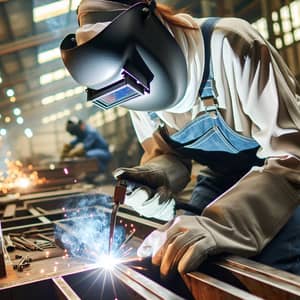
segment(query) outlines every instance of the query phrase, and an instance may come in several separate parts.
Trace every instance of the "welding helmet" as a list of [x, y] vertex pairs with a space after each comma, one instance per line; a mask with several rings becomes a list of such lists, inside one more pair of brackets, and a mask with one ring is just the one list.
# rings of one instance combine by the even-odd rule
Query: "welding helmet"
[[81, 126], [83, 122], [83, 121], [79, 119], [75, 116], [71, 116], [67, 121], [66, 126], [66, 131], [72, 135], [79, 137], [81, 137], [83, 134], [83, 129], [82, 131]]
[[[179, 46], [171, 34], [154, 13], [154, 9], [148, 4], [139, 1], [115, 16], [115, 11], [108, 26], [96, 36], [81, 45], [77, 45], [75, 34], [70, 34], [64, 38], [60, 46], [63, 62], [74, 79], [82, 85], [87, 87], [87, 100], [92, 102], [97, 106], [103, 109], [107, 109], [120, 105], [129, 109], [144, 111], [157, 111], [172, 107], [178, 103], [184, 94], [187, 86], [187, 68], [184, 56]], [[103, 19], [101, 19], [101, 11], [97, 15], [98, 22], [106, 22], [110, 12], [103, 12]]]

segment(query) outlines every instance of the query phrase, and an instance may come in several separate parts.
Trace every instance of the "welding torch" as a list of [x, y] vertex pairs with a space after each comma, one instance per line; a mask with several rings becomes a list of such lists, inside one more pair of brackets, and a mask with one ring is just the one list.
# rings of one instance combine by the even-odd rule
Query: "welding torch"
[[120, 204], [123, 204], [125, 200], [127, 185], [127, 181], [125, 180], [118, 180], [114, 191], [113, 201], [114, 203], [111, 215], [110, 225], [109, 238], [109, 242], [108, 253], [110, 256], [112, 246], [113, 244], [114, 233], [116, 224], [117, 213], [119, 209]]

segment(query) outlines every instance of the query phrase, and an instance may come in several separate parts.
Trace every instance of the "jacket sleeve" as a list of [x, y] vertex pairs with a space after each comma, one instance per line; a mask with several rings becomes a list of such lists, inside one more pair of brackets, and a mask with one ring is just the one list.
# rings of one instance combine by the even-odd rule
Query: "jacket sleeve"
[[248, 256], [254, 255], [261, 251], [264, 247], [279, 231], [286, 223], [300, 201], [300, 119], [299, 100], [296, 90], [296, 82], [288, 69], [274, 49], [257, 34], [248, 23], [242, 21], [237, 28], [242, 29], [247, 36], [237, 34], [229, 35], [228, 40], [234, 54], [232, 65], [239, 97], [243, 111], [249, 117], [251, 124], [251, 136], [261, 145], [258, 155], [262, 158], [267, 158], [264, 167], [254, 168], [236, 184], [205, 209], [202, 215], [206, 221], [208, 231], [211, 231], [218, 244], [222, 245], [226, 251]]

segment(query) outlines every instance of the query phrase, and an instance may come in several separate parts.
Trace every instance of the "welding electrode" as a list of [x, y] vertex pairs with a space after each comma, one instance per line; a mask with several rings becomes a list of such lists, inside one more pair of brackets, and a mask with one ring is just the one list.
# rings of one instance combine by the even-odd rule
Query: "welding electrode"
[[111, 215], [110, 226], [109, 236], [109, 240], [108, 255], [109, 253], [110, 255], [113, 242], [114, 233], [115, 229], [117, 213], [119, 208], [120, 204], [123, 204], [125, 199], [126, 193], [127, 184], [126, 180], [119, 180], [116, 185], [114, 192], [113, 200], [114, 204]]

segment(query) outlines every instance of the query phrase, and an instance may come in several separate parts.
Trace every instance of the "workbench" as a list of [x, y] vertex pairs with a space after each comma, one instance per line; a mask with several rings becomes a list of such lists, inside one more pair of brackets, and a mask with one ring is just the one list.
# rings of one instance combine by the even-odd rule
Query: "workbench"
[[[135, 229], [134, 236], [126, 246], [133, 260], [117, 265], [110, 271], [105, 270], [99, 265], [85, 257], [77, 257], [70, 254], [68, 249], [64, 249], [56, 244], [54, 248], [32, 251], [17, 249], [12, 252], [5, 251], [6, 276], [0, 279], [0, 299], [7, 300], [24, 299], [24, 295], [29, 299], [181, 299], [300, 299], [300, 277], [244, 258], [232, 256], [222, 256], [211, 259], [205, 263], [196, 271], [167, 280], [161, 280], [159, 273], [159, 269], [151, 264], [149, 260], [140, 261], [136, 259], [136, 249], [144, 238], [153, 230], [157, 228], [162, 224], [158, 220], [143, 218], [123, 204], [118, 213], [117, 223], [123, 227], [127, 236], [131, 229]], [[13, 236], [24, 232], [38, 231], [45, 232], [50, 239], [55, 239], [55, 225], [75, 222], [79, 218], [92, 218], [105, 215], [109, 217], [111, 210], [111, 195], [99, 192], [100, 189], [80, 189], [56, 191], [21, 196], [14, 217], [2, 219], [4, 206], [0, 212], [3, 237], [8, 235]], [[30, 265], [26, 267], [20, 272], [12, 267], [20, 261], [20, 257], [31, 256]], [[84, 208], [84, 217], [80, 212], [82, 198], [88, 203]], [[31, 240], [30, 235], [26, 237]]]

